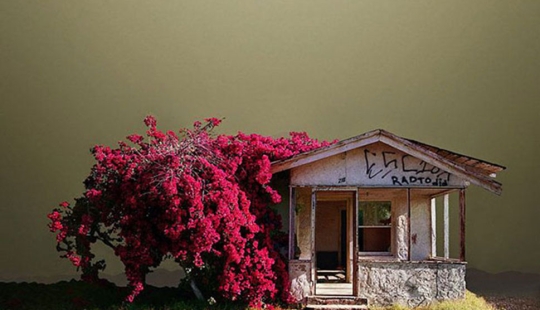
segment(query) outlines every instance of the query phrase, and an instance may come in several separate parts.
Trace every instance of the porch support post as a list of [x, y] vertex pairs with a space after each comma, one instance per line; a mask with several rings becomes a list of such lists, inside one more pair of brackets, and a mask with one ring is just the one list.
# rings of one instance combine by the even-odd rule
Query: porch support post
[[359, 224], [358, 219], [359, 197], [359, 189], [357, 188], [353, 196], [354, 200], [352, 204], [352, 222], [353, 226], [352, 233], [353, 243], [352, 241], [353, 247], [352, 251], [353, 253], [353, 278], [351, 279], [353, 288], [353, 296], [359, 296], [358, 277], [359, 277], [358, 254], [359, 243], [358, 238], [358, 228]]
[[445, 194], [444, 197], [444, 258], [449, 258], [449, 194]]
[[459, 194], [460, 216], [460, 260], [465, 262], [466, 258], [465, 251], [466, 251], [465, 246], [465, 240], [466, 234], [465, 236], [466, 228], [466, 204], [465, 189], [460, 189]]
[[437, 238], [436, 233], [436, 199], [432, 197], [431, 202], [431, 208], [430, 212], [431, 216], [431, 254], [432, 258], [437, 256], [437, 249], [436, 242]]
[[312, 295], [316, 295], [317, 272], [316, 271], [316, 249], [315, 251], [316, 221], [315, 217], [316, 215], [316, 201], [317, 193], [315, 188], [312, 188], [311, 199], [311, 243], [310, 241], [311, 249], [310, 247], [311, 253], [311, 268], [312, 290]]
[[411, 228], [411, 197], [410, 188], [407, 188], [407, 221], [408, 241], [408, 260], [411, 261], [411, 239], [412, 235]]
[[294, 259], [296, 246], [296, 230], [295, 232], [296, 224], [295, 216], [296, 214], [295, 210], [296, 208], [296, 201], [295, 188], [291, 186], [289, 188], [289, 238], [288, 257], [289, 261]]

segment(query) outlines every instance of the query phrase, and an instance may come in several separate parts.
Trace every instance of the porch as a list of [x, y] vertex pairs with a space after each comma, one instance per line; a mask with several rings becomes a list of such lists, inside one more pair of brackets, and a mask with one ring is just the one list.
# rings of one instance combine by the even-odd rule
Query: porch
[[[440, 260], [427, 259], [423, 261], [412, 261], [366, 260], [358, 259], [358, 276], [350, 283], [343, 282], [329, 283], [322, 283], [309, 280], [311, 261], [290, 260], [290, 276], [292, 280], [291, 293], [295, 296], [303, 296], [302, 300], [308, 305], [312, 305], [314, 300], [318, 300], [321, 305], [323, 300], [335, 304], [350, 303], [353, 298], [358, 306], [371, 304], [378, 305], [391, 305], [397, 303], [413, 307], [425, 305], [437, 300], [456, 299], [464, 298], [465, 290], [465, 281], [466, 263], [456, 259]], [[357, 287], [357, 293], [353, 294], [353, 285]]]

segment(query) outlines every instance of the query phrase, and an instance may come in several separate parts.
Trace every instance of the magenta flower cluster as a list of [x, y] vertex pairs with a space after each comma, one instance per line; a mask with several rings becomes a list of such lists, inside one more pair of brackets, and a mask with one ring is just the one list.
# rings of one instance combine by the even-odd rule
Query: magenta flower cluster
[[329, 145], [310, 138], [304, 133], [291, 133], [289, 138], [273, 138], [254, 134], [214, 135], [212, 129], [220, 124], [221, 120], [214, 118], [195, 123], [193, 129], [182, 129], [178, 133], [158, 131], [155, 118], [148, 116], [144, 121], [148, 128], [146, 137], [134, 134], [127, 137], [128, 142], [119, 142], [118, 148], [95, 146], [92, 150], [96, 162], [85, 182], [86, 191], [72, 206], [65, 202], [48, 214], [50, 231], [57, 233], [57, 249], [76, 266], [82, 270], [83, 278], [90, 281], [98, 281], [98, 272], [105, 268], [105, 261], [95, 261], [90, 246], [99, 241], [112, 248], [123, 263], [132, 292], [126, 299], [131, 302], [144, 288], [145, 277], [151, 269], [160, 265], [164, 258], [171, 257], [186, 270], [188, 279], [194, 279], [205, 290], [220, 298], [244, 301], [256, 306], [279, 299], [287, 302], [289, 298], [286, 264], [276, 244], [288, 239], [277, 232], [281, 227], [281, 217], [269, 206], [280, 202], [281, 198], [277, 191], [270, 186], [272, 161], [288, 158], [296, 154]]

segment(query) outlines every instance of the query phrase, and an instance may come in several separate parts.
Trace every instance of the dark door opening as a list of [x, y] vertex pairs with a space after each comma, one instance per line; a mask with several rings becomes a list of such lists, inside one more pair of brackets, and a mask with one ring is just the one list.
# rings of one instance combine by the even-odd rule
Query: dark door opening
[[342, 210], [341, 213], [341, 223], [340, 228], [341, 226], [340, 239], [340, 266], [342, 269], [346, 269], [347, 263], [347, 214], [347, 210]]
[[356, 215], [356, 211], [352, 209], [356, 205], [354, 192], [321, 191], [317, 193], [316, 201], [312, 210], [313, 227], [312, 236], [313, 240], [312, 257], [315, 262], [312, 266], [312, 274], [314, 278], [315, 285], [313, 293], [316, 295], [343, 296], [353, 296], [354, 263], [353, 254], [355, 246], [354, 241], [356, 236], [356, 232], [353, 228], [353, 220]]
[[316, 215], [317, 222], [316, 229], [316, 253], [317, 283], [343, 283], [347, 282], [347, 278], [346, 274], [347, 270], [347, 234], [348, 230], [347, 219], [347, 201], [318, 201]]

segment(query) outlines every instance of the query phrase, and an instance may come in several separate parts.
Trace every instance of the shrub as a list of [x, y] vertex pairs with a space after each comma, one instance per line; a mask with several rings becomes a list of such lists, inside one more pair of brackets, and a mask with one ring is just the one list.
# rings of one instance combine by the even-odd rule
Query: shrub
[[96, 162], [84, 183], [86, 191], [73, 205], [63, 202], [49, 214], [50, 230], [57, 233], [57, 250], [82, 271], [82, 278], [88, 281], [98, 281], [98, 272], [105, 268], [104, 260], [96, 260], [90, 248], [97, 240], [112, 248], [123, 263], [131, 291], [126, 300], [131, 301], [144, 289], [145, 277], [152, 267], [157, 267], [165, 257], [172, 257], [186, 272], [188, 282], [200, 284], [204, 294], [224, 299], [248, 302], [254, 306], [279, 297], [284, 301], [288, 300], [288, 279], [284, 260], [273, 245], [279, 234], [272, 233], [281, 228], [281, 219], [268, 205], [280, 202], [281, 197], [269, 184], [271, 177], [271, 161], [284, 159], [299, 153], [328, 145], [309, 138], [305, 133], [291, 133], [291, 137], [275, 139], [254, 134], [214, 135], [212, 131], [222, 121], [215, 118], [195, 123], [193, 129], [181, 129], [178, 134], [171, 131], [165, 133], [157, 129], [156, 119], [148, 115], [145, 119], [148, 140], [137, 134], [127, 136], [128, 142], [119, 142], [118, 148], [97, 145], [91, 150]]

